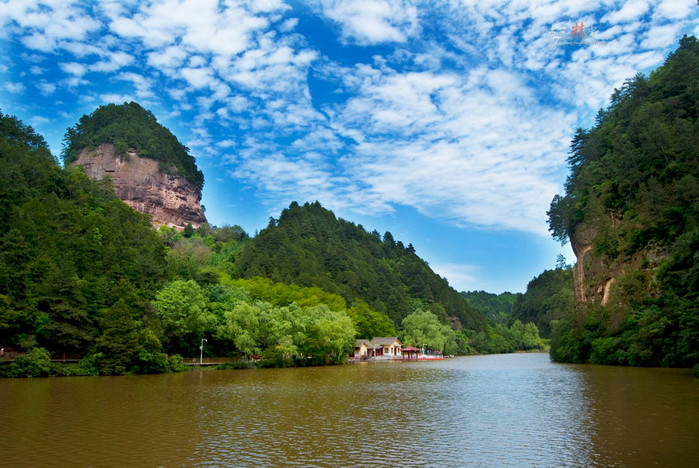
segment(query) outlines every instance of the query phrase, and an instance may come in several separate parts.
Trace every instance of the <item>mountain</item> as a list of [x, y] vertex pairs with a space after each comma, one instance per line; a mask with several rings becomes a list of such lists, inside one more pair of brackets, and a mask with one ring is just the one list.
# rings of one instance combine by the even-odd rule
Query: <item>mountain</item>
[[268, 227], [261, 231], [240, 254], [234, 263], [238, 274], [243, 278], [264, 277], [276, 282], [293, 283], [303, 286], [315, 286], [342, 296], [350, 303], [358, 299], [365, 301], [373, 308], [388, 315], [397, 325], [418, 306], [424, 306], [444, 320], [449, 320], [458, 328], [463, 327], [476, 330], [484, 330], [486, 320], [479, 312], [470, 306], [447, 282], [432, 271], [427, 263], [417, 256], [412, 245], [405, 246], [401, 241], [396, 241], [389, 231], [382, 236], [377, 232], [368, 233], [362, 226], [340, 219], [317, 202], [300, 205], [295, 202], [282, 212], [278, 220], [271, 219]]
[[543, 338], [549, 338], [551, 333], [551, 322], [565, 318], [574, 308], [573, 295], [573, 280], [572, 269], [568, 266], [562, 266], [551, 270], [546, 270], [529, 282], [525, 293], [518, 296], [513, 308], [510, 321], [519, 320], [525, 323], [534, 323], [538, 328]]
[[699, 125], [697, 118], [699, 97], [699, 44], [696, 38], [685, 36], [664, 64], [647, 77], [640, 74], [624, 83], [611, 97], [611, 105], [599, 113], [594, 127], [588, 131], [579, 129], [572, 142], [569, 160], [571, 170], [564, 195], [555, 195], [548, 213], [550, 229], [555, 237], [563, 242], [570, 240], [577, 259], [573, 276], [576, 311], [552, 328], [552, 357], [557, 360], [632, 365], [691, 366], [699, 361]]
[[466, 299], [469, 304], [481, 312], [489, 319], [495, 322], [508, 322], [513, 310], [514, 306], [518, 299], [523, 294], [517, 293], [517, 294], [506, 292], [499, 294], [489, 293], [485, 291], [470, 291], [468, 292], [461, 292], [460, 295]]
[[99, 107], [92, 114], [83, 116], [75, 126], [68, 129], [65, 139], [66, 143], [63, 154], [65, 164], [83, 166], [87, 175], [94, 179], [109, 175], [118, 197], [138, 211], [150, 215], [154, 225], [163, 225], [183, 229], [189, 223], [195, 228], [207, 222], [200, 203], [203, 177], [189, 152], [168, 129], [158, 123], [153, 114], [134, 102], [117, 105], [111, 104]]

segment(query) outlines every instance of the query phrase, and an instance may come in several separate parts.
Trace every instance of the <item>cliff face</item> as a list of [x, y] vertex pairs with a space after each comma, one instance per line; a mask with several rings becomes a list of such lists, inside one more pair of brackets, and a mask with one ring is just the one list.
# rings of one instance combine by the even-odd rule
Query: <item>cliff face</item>
[[[574, 269], [574, 299], [576, 303], [588, 303], [606, 305], [613, 303], [619, 282], [629, 282], [625, 275], [629, 272], [635, 272], [636, 278], [640, 274], [651, 276], [662, 260], [666, 259], [668, 255], [667, 248], [653, 243], [631, 255], [623, 255], [613, 258], [597, 253], [593, 247], [596, 234], [596, 229], [582, 221], [576, 226], [570, 237], [571, 245], [576, 256], [576, 263]], [[650, 296], [658, 295], [657, 286], [651, 282], [646, 288], [646, 293]], [[612, 228], [612, 232], [618, 232], [618, 229]], [[620, 220], [612, 219], [611, 224]]]
[[81, 151], [73, 165], [82, 165], [90, 178], [98, 179], [107, 174], [112, 180], [117, 196], [134, 209], [138, 211], [152, 216], [152, 221], [155, 226], [163, 225], [182, 230], [188, 223], [196, 228], [207, 221], [200, 203], [201, 193], [199, 188], [182, 177], [165, 174], [159, 171], [159, 162], [150, 159], [139, 158], [136, 152], [129, 152], [125, 158], [115, 154], [114, 146], [110, 144], [103, 144], [95, 148], [86, 148]]

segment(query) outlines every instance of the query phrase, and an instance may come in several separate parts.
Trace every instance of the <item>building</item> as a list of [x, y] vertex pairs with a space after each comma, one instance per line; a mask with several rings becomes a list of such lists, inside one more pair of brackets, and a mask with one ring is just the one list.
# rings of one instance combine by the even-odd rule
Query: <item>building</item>
[[374, 357], [401, 357], [402, 344], [397, 337], [376, 337], [371, 340], [371, 343], [374, 347]]
[[354, 350], [350, 355], [350, 359], [361, 360], [376, 358], [385, 359], [400, 358], [402, 355], [402, 344], [397, 337], [376, 337], [371, 340], [356, 340]]

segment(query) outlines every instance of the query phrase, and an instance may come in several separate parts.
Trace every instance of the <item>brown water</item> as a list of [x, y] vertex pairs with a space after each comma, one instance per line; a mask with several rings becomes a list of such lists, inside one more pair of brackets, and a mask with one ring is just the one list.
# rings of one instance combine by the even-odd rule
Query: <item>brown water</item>
[[685, 370], [645, 369], [552, 364], [546, 354], [517, 354], [457, 358], [438, 362], [376, 363], [317, 368], [239, 371], [193, 371], [188, 373], [152, 376], [0, 380], [0, 466], [498, 466], [699, 466], [699, 383]]

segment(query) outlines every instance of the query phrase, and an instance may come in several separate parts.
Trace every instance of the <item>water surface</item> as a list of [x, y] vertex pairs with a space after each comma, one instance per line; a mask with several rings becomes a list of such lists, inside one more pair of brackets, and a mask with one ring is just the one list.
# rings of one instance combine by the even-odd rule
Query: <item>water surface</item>
[[0, 421], [4, 435], [0, 449], [0, 466], [518, 466], [699, 466], [699, 384], [686, 370], [644, 369], [553, 364], [545, 354], [515, 354], [456, 358], [439, 362], [371, 363], [319, 368], [236, 371], [197, 371], [171, 375], [0, 380]]

